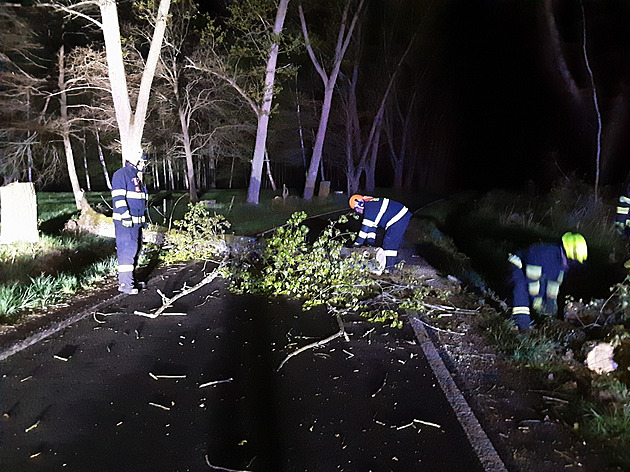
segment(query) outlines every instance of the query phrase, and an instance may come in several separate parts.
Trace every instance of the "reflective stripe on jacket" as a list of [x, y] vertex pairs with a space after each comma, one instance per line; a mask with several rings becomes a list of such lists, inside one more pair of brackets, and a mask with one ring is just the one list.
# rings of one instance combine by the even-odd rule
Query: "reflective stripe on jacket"
[[147, 207], [148, 193], [136, 167], [127, 162], [126, 165], [114, 173], [112, 180], [112, 184], [113, 220], [118, 221], [131, 219], [133, 224], [143, 224], [145, 221], [145, 214]]
[[376, 239], [376, 231], [378, 227], [388, 229], [402, 219], [409, 211], [403, 204], [386, 198], [375, 198], [365, 202], [361, 229], [354, 244], [359, 246], [366, 242], [369, 244], [374, 244]]

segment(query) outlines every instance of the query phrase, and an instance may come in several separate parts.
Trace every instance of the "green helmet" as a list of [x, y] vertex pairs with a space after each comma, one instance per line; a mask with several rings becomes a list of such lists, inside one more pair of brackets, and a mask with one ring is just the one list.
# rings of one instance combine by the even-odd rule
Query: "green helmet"
[[583, 236], [579, 233], [575, 233], [567, 232], [562, 237], [562, 241], [565, 252], [568, 258], [576, 260], [581, 263], [587, 259], [588, 253], [587, 244]]

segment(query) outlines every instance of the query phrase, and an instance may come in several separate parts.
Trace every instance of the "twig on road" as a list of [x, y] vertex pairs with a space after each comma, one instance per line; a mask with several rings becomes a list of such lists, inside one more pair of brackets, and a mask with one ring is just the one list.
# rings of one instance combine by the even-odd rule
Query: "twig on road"
[[174, 375], [158, 374], [154, 374], [150, 372], [148, 374], [151, 378], [155, 380], [164, 379], [182, 379], [186, 378], [186, 375]]
[[422, 324], [427, 327], [434, 330], [441, 332], [447, 333], [449, 334], [462, 336], [466, 334], [464, 333], [460, 333], [450, 330], [449, 330], [438, 328], [427, 323], [421, 320], [420, 318], [416, 317], [415, 319]]
[[166, 411], [170, 411], [171, 408], [157, 403], [151, 402], [147, 403], [151, 406], [153, 406], [162, 409]]
[[227, 378], [229, 379], [218, 380], [209, 382], [199, 385], [199, 388], [202, 388], [210, 386], [219, 384], [224, 383], [232, 382], [233, 378]]
[[205, 460], [207, 465], [211, 468], [215, 470], [219, 470], [227, 472], [253, 472], [249, 470], [243, 470], [231, 469], [218, 466], [212, 465], [209, 461], [208, 455], [205, 455]]
[[387, 373], [386, 373], [382, 384], [377, 391], [372, 394], [372, 398], [374, 398], [385, 386], [387, 378]]
[[336, 333], [324, 339], [304, 346], [289, 354], [285, 358], [280, 364], [276, 370], [279, 371], [288, 360], [294, 356], [309, 349], [310, 349], [322, 346], [343, 335], [347, 342], [349, 339], [342, 322], [340, 317], [337, 312], [336, 314], [337, 321], [341, 329]]

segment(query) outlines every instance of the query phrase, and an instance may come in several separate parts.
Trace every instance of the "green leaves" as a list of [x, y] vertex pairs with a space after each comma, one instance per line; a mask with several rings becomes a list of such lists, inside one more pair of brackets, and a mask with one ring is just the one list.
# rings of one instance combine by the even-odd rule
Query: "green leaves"
[[161, 256], [166, 264], [177, 262], [193, 260], [208, 260], [225, 250], [223, 236], [226, 230], [230, 228], [230, 223], [224, 216], [215, 214], [211, 216], [204, 205], [200, 203], [194, 204], [190, 203], [187, 211], [182, 220], [176, 221], [173, 229], [167, 233], [165, 251]]
[[227, 275], [232, 279], [232, 288], [239, 293], [255, 293], [270, 296], [287, 296], [303, 300], [303, 308], [307, 310], [314, 306], [325, 304], [331, 310], [343, 313], [354, 312], [374, 322], [387, 322], [396, 327], [401, 326], [397, 301], [389, 303], [374, 300], [382, 295], [384, 281], [374, 278], [364, 266], [359, 254], [348, 257], [341, 257], [341, 250], [349, 240], [349, 235], [339, 230], [339, 225], [347, 222], [348, 218], [344, 215], [336, 221], [330, 222], [312, 243], [308, 243], [309, 230], [305, 223], [307, 216], [305, 212], [295, 212], [284, 226], [280, 227], [266, 240], [262, 252], [256, 260], [247, 259], [233, 262]]

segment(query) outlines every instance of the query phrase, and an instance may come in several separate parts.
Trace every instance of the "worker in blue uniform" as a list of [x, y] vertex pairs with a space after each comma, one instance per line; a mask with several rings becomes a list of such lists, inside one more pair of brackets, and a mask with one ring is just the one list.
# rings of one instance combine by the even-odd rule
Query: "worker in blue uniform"
[[574, 263], [583, 263], [587, 258], [588, 253], [586, 241], [581, 234], [567, 232], [562, 237], [562, 243], [536, 243], [514, 254], [510, 254], [508, 259], [511, 265], [512, 305], [512, 319], [520, 331], [527, 331], [531, 325], [531, 310], [539, 314], [556, 315], [558, 307], [557, 302], [559, 291], [565, 274]]
[[361, 228], [353, 245], [359, 247], [365, 245], [372, 246], [376, 243], [377, 227], [385, 230], [384, 239], [382, 245], [386, 258], [386, 270], [393, 270], [398, 259], [398, 250], [403, 240], [404, 235], [412, 215], [405, 205], [387, 198], [377, 198], [355, 194], [349, 199], [349, 204], [352, 209], [363, 217]]
[[144, 288], [144, 283], [136, 282], [134, 274], [137, 264], [142, 242], [142, 230], [146, 225], [145, 214], [147, 207], [148, 195], [146, 187], [142, 180], [142, 173], [146, 166], [146, 157], [141, 150], [137, 150], [132, 156], [130, 161], [126, 161], [124, 166], [113, 174], [112, 181], [113, 220], [115, 229], [118, 263], [118, 271], [119, 291], [129, 294], [137, 294], [139, 289]]

